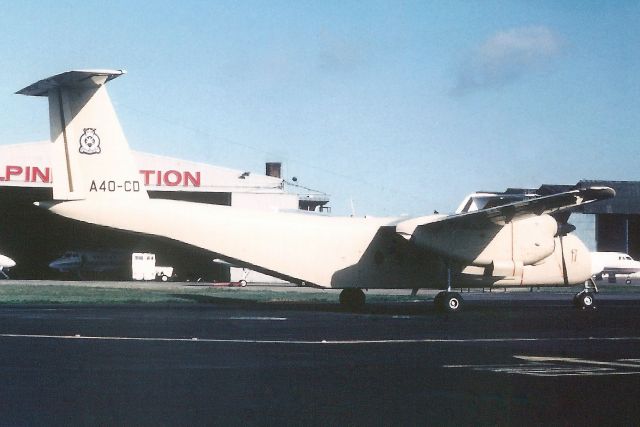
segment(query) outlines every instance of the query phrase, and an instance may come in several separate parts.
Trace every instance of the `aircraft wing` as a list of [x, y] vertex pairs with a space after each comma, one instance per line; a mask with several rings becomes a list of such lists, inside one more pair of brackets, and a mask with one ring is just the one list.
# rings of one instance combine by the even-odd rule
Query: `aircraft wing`
[[396, 231], [408, 239], [420, 228], [439, 228], [443, 227], [451, 229], [459, 228], [474, 229], [504, 225], [514, 220], [534, 216], [553, 213], [589, 203], [610, 198], [615, 196], [615, 190], [608, 187], [588, 187], [511, 203], [501, 206], [448, 216], [430, 216], [410, 219], [396, 223]]

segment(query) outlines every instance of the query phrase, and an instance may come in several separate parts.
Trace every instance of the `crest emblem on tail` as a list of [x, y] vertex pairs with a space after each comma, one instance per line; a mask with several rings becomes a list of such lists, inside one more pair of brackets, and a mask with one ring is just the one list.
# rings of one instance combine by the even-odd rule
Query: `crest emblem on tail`
[[88, 154], [90, 155], [95, 154], [99, 154], [101, 151], [100, 144], [100, 140], [99, 136], [95, 132], [96, 128], [84, 128], [83, 131], [84, 131], [79, 140], [80, 144], [79, 152], [83, 154]]

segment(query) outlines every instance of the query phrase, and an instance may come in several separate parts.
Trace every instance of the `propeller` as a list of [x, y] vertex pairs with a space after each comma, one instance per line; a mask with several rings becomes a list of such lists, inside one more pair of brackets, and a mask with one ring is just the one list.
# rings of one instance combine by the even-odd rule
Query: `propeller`
[[561, 250], [562, 267], [564, 284], [565, 286], [569, 286], [568, 273], [565, 258], [564, 248], [563, 243], [563, 237], [574, 231], [575, 231], [576, 227], [568, 222], [569, 218], [571, 214], [571, 211], [563, 211], [552, 214], [558, 225], [557, 231], [556, 235], [559, 239]]

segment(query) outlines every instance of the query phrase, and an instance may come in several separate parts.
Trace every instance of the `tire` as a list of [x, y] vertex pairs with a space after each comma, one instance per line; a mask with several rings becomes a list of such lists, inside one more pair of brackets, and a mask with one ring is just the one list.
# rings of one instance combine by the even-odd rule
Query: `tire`
[[584, 310], [587, 309], [595, 309], [595, 298], [593, 292], [584, 292], [584, 291], [577, 294], [574, 298], [574, 300], [576, 307]]
[[239, 281], [240, 287], [246, 287], [247, 285], [247, 281], [243, 279]]
[[585, 293], [581, 298], [581, 305], [586, 308], [590, 308], [594, 306], [595, 301], [593, 297], [590, 293]]
[[445, 306], [445, 311], [450, 312], [456, 312], [460, 310], [462, 306], [462, 297], [457, 293], [450, 293], [445, 297], [443, 301]]
[[348, 288], [341, 291], [339, 298], [340, 304], [344, 307], [348, 309], [353, 311], [362, 309], [364, 307], [366, 298], [364, 293], [361, 289], [357, 288]]
[[435, 306], [439, 311], [451, 313], [452, 312], [457, 312], [461, 310], [463, 304], [463, 300], [460, 294], [453, 292], [439, 292], [434, 299]]

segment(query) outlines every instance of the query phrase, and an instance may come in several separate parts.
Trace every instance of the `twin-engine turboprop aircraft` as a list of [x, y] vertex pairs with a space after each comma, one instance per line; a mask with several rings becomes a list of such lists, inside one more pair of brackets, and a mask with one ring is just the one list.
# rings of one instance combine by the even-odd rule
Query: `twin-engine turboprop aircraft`
[[399, 288], [416, 289], [424, 288], [443, 289], [434, 300], [444, 310], [455, 311], [461, 307], [462, 298], [452, 287], [513, 287], [586, 285], [575, 298], [584, 308], [594, 305], [593, 286], [587, 286], [591, 275], [590, 252], [578, 238], [567, 232], [571, 229], [550, 215], [562, 210], [614, 196], [614, 191], [606, 187], [590, 187], [455, 215], [431, 215], [415, 218], [376, 218], [330, 217], [287, 212], [263, 212], [230, 207], [170, 200], [149, 199], [106, 89], [105, 83], [125, 73], [119, 70], [68, 71], [20, 89], [19, 94], [48, 97], [51, 137], [55, 147], [53, 201], [39, 204], [58, 215], [93, 224], [139, 233], [163, 236], [212, 252], [216, 258], [305, 286], [342, 289], [339, 302], [352, 307], [363, 305], [365, 298], [363, 289]]
[[111, 250], [71, 250], [67, 251], [60, 257], [50, 262], [49, 267], [62, 273], [74, 273], [81, 279], [88, 277], [99, 277], [99, 275], [107, 275], [126, 277], [125, 272], [129, 273], [131, 268], [131, 252], [109, 249]]

